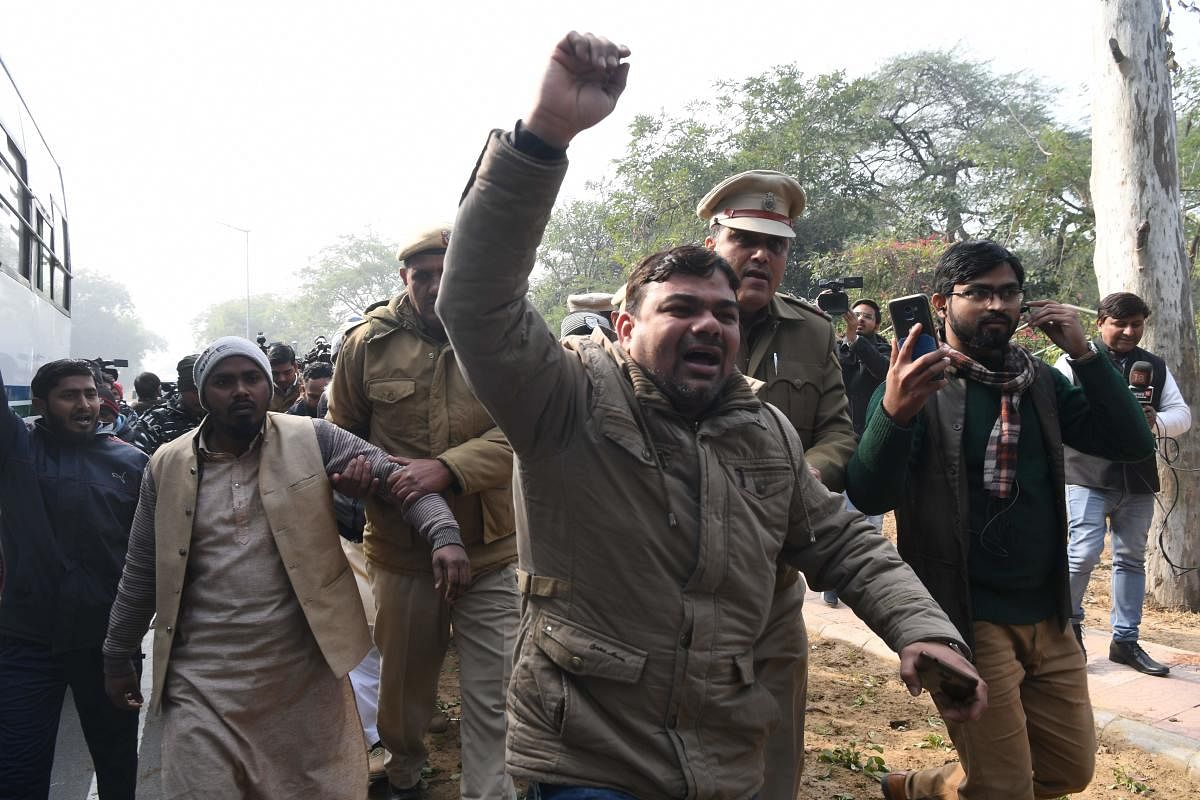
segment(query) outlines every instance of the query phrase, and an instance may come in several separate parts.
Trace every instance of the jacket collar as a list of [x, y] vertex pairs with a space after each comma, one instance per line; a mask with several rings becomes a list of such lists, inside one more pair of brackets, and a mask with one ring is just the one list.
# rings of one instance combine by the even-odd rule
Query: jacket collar
[[[673, 404], [637, 363], [632, 360], [619, 344], [610, 341], [598, 330], [593, 332], [590, 341], [600, 344], [614, 361], [632, 385], [635, 400], [644, 406], [674, 414], [678, 414]], [[744, 375], [735, 369], [725, 382], [715, 403], [698, 422], [702, 422], [740, 410], [756, 411], [762, 405]]]
[[405, 290], [386, 304], [371, 309], [365, 315], [371, 324], [371, 333], [368, 342], [400, 330], [409, 331], [432, 343], [439, 344], [446, 344], [446, 342], [435, 339], [426, 333]]

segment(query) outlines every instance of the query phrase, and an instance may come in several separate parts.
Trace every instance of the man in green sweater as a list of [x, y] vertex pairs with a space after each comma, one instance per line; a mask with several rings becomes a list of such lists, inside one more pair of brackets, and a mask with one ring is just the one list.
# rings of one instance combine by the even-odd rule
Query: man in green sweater
[[[961, 763], [887, 776], [882, 784], [885, 798], [1035, 798], [1077, 793], [1091, 781], [1094, 763], [1094, 728], [1083, 656], [1066, 624], [1070, 616], [1066, 551], [1063, 444], [1115, 461], [1135, 461], [1153, 453], [1154, 444], [1137, 404], [1107, 356], [1089, 342], [1074, 310], [1050, 300], [1024, 301], [1024, 271], [1017, 257], [993, 241], [955, 243], [943, 256], [934, 275], [932, 300], [943, 340], [938, 350], [913, 360], [914, 332], [903, 345], [893, 344], [888, 377], [872, 398], [862, 439], [847, 468], [847, 493], [865, 515], [895, 510], [900, 555], [911, 565], [974, 650], [977, 669], [989, 687], [989, 707], [979, 720], [968, 725], [946, 721]], [[1079, 386], [1009, 341], [1026, 309], [1030, 326], [1042, 330], [1069, 358]]]

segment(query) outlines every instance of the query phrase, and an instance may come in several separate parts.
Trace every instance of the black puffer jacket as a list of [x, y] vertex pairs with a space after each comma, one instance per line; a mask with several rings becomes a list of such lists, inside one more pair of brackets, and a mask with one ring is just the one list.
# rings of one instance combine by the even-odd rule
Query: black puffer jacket
[[10, 410], [0, 374], [0, 510], [3, 516], [0, 545], [5, 580], [0, 601], [0, 635], [50, 644], [55, 652], [99, 646], [104, 639], [109, 612], [123, 567], [127, 543], [147, 456], [136, 448], [112, 436], [98, 436], [84, 446], [62, 441], [40, 422], [32, 431]]
[[178, 393], [175, 393], [163, 404], [153, 408], [139, 416], [132, 429], [132, 437], [130, 441], [148, 455], [153, 455], [158, 448], [199, 426], [204, 416], [195, 416], [184, 407]]

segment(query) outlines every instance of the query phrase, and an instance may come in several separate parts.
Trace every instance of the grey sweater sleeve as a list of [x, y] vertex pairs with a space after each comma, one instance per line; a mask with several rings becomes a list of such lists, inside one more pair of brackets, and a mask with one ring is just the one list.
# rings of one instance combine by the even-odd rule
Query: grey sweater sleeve
[[[392, 501], [387, 485], [387, 478], [400, 466], [388, 460], [387, 452], [326, 420], [312, 418], [327, 473], [342, 472], [352, 459], [360, 455], [366, 455], [374, 477], [381, 481], [376, 495], [387, 503]], [[406, 522], [428, 542], [433, 550], [450, 544], [463, 546], [458, 524], [444, 499], [439, 494], [429, 494], [410, 504], [403, 512]]]
[[133, 659], [139, 656], [140, 644], [148, 629], [155, 610], [155, 531], [156, 485], [148, 465], [143, 474], [138, 502], [128, 543], [125, 562], [116, 597], [111, 609], [107, 635], [102, 647], [105, 675], [124, 675], [134, 671]]

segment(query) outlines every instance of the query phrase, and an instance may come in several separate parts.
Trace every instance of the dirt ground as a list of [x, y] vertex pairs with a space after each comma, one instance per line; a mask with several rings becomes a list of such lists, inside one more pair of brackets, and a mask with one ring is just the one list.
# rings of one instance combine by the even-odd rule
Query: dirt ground
[[[868, 772], [918, 768], [942, 764], [955, 759], [954, 749], [928, 695], [912, 698], [900, 682], [894, 666], [841, 643], [817, 638], [811, 644], [804, 775], [799, 798], [806, 800], [863, 800], [880, 797], [879, 784]], [[1101, 800], [1150, 797], [1174, 800], [1200, 796], [1200, 787], [1165, 762], [1138, 750], [1113, 751], [1100, 746], [1093, 783], [1085, 792], [1071, 797]], [[439, 704], [451, 720], [447, 733], [428, 736], [430, 758], [426, 777], [429, 800], [457, 799], [459, 775], [457, 657], [452, 647], [441, 676]], [[1200, 653], [1200, 614], [1159, 609], [1146, 604], [1141, 639]], [[1108, 550], [1094, 573], [1085, 600], [1086, 626], [1108, 628], [1110, 561]], [[885, 524], [885, 534], [892, 531], [890, 515]]]

